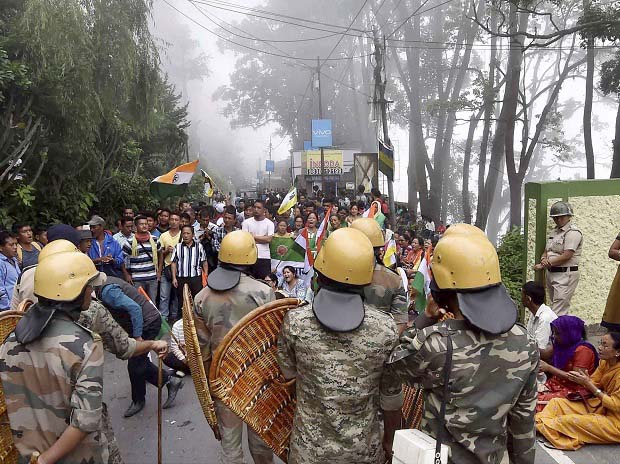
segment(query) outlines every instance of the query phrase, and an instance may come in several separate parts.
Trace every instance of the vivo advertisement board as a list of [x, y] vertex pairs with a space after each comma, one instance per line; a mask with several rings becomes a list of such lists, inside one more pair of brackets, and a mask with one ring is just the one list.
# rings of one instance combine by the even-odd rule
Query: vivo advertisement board
[[314, 148], [328, 147], [332, 147], [332, 121], [329, 119], [317, 119], [312, 121], [312, 138], [311, 143]]

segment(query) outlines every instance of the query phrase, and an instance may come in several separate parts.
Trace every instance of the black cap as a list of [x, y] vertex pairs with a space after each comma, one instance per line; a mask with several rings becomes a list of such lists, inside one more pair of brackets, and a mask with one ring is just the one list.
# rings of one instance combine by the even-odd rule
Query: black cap
[[[500, 334], [508, 332], [518, 320], [518, 310], [516, 304], [511, 298], [503, 284], [499, 284], [486, 287], [480, 289], [465, 291], [456, 291], [460, 311], [470, 324], [486, 332], [493, 334]], [[441, 291], [433, 277], [430, 284], [431, 291]]]
[[330, 330], [338, 332], [348, 332], [357, 329], [363, 322], [365, 315], [365, 307], [361, 295], [354, 293], [337, 292], [325, 288], [321, 288], [314, 298], [312, 305], [314, 314], [321, 324]]
[[48, 241], [50, 242], [61, 239], [67, 240], [74, 244], [76, 247], [79, 246], [81, 239], [80, 233], [76, 229], [69, 225], [65, 224], [56, 224], [49, 228], [47, 233]]
[[241, 273], [241, 271], [224, 267], [220, 265], [214, 271], [209, 274], [207, 284], [212, 290], [221, 291], [225, 291], [233, 288], [239, 284]]
[[485, 288], [481, 290], [468, 292], [457, 292], [457, 296], [460, 310], [464, 317], [474, 326], [486, 332], [493, 334], [500, 334], [508, 332], [517, 322], [518, 314], [518, 310], [516, 305], [509, 295], [503, 284]]

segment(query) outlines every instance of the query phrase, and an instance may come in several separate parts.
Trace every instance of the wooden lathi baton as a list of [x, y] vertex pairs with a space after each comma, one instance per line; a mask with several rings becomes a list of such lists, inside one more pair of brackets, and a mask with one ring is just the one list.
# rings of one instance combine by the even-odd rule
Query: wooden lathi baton
[[162, 464], [162, 393], [163, 373], [163, 369], [162, 360], [163, 359], [159, 358], [158, 373], [158, 430], [157, 428], [158, 438], [157, 463]]

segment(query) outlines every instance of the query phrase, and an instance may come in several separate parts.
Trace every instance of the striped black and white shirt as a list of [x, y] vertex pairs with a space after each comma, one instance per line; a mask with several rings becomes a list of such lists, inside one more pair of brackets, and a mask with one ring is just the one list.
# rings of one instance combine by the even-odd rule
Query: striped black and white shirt
[[153, 250], [150, 241], [139, 243], [136, 248], [137, 252], [136, 256], [133, 255], [132, 250], [132, 242], [126, 242], [122, 248], [123, 252], [126, 256], [125, 261], [125, 265], [133, 281], [139, 282], [155, 280], [157, 277], [154, 258], [154, 253], [157, 253], [157, 249]]
[[206, 253], [201, 243], [193, 239], [192, 245], [188, 247], [181, 241], [175, 246], [173, 251], [171, 261], [176, 263], [177, 267], [177, 277], [184, 278], [188, 278], [200, 276], [202, 275], [202, 264], [206, 259]]

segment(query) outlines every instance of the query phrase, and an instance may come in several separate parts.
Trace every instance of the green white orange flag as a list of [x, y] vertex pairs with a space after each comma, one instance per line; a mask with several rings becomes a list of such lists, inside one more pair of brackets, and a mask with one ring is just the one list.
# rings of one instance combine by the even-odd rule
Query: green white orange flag
[[158, 199], [162, 199], [174, 196], [180, 196], [184, 194], [197, 168], [199, 161], [195, 159], [195, 161], [183, 164], [163, 175], [159, 176], [152, 181], [150, 185], [150, 193]]
[[282, 201], [279, 209], [278, 210], [278, 214], [280, 215], [291, 209], [296, 205], [298, 201], [297, 196], [297, 188], [293, 187], [287, 194]]

